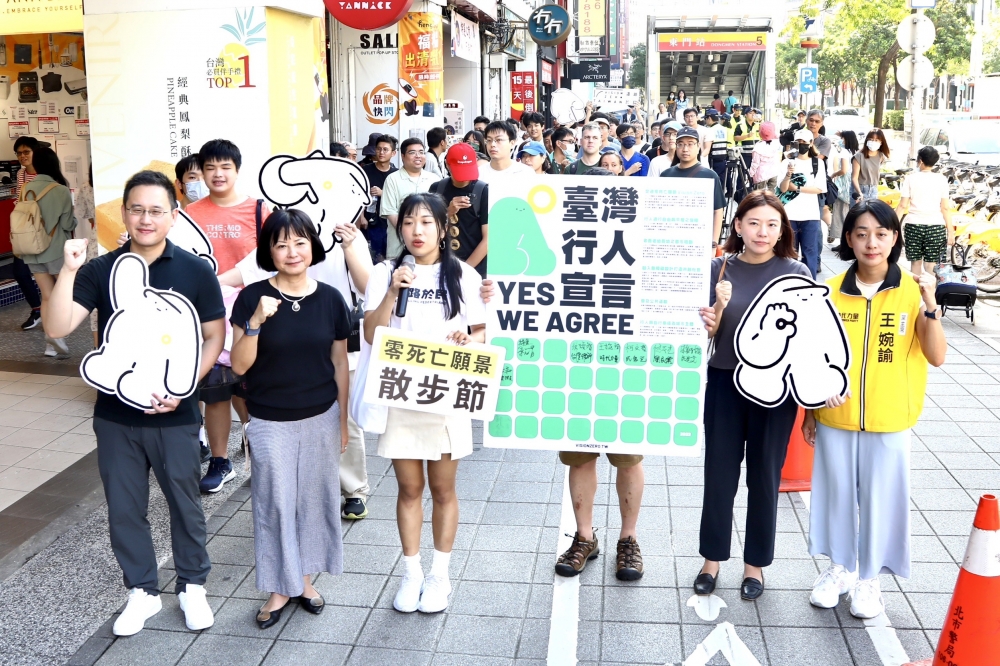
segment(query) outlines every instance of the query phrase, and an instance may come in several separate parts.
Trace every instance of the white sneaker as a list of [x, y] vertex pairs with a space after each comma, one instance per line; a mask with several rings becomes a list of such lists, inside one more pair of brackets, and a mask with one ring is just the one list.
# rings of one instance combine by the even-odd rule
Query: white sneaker
[[50, 343], [60, 355], [69, 355], [70, 351], [68, 346], [66, 343], [64, 338], [50, 338]]
[[431, 574], [426, 577], [420, 599], [418, 610], [423, 613], [437, 613], [446, 609], [448, 605], [448, 598], [452, 590], [449, 579]]
[[185, 613], [186, 626], [193, 631], [199, 631], [211, 627], [214, 623], [214, 614], [207, 601], [204, 586], [187, 583], [184, 591], [178, 594], [180, 608]]
[[56, 357], [57, 353], [55, 349], [52, 344], [47, 343], [44, 352], [44, 356], [49, 357]]
[[839, 602], [840, 596], [851, 591], [857, 578], [857, 573], [848, 572], [844, 566], [832, 564], [815, 580], [810, 599], [810, 604], [822, 608], [834, 608]]
[[130, 592], [126, 607], [113, 625], [113, 633], [117, 636], [130, 636], [139, 632], [144, 626], [145, 621], [157, 613], [162, 609], [162, 603], [159, 596], [150, 595], [140, 588], [133, 588]]
[[416, 611], [420, 605], [421, 595], [424, 585], [424, 578], [421, 572], [412, 574], [408, 572], [405, 573], [401, 582], [400, 587], [394, 599], [393, 605], [396, 610], [401, 612], [408, 613]]
[[850, 611], [853, 616], [862, 619], [871, 619], [883, 613], [885, 609], [884, 603], [881, 593], [879, 577], [857, 581], [851, 594], [852, 600]]

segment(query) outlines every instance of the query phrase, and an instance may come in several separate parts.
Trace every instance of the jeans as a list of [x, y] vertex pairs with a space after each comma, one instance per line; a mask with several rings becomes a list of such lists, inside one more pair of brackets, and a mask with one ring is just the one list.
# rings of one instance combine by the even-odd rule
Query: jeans
[[795, 236], [795, 243], [814, 280], [818, 271], [821, 243], [821, 224], [820, 220], [793, 221], [791, 225]]

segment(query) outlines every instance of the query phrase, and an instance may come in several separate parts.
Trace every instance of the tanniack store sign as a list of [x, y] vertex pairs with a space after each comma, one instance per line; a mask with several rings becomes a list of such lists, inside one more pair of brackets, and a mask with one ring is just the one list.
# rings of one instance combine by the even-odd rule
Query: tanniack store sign
[[0, 30], [6, 35], [21, 34], [33, 34], [67, 32], [83, 32], [83, 3], [79, 0], [4, 0], [0, 5]]

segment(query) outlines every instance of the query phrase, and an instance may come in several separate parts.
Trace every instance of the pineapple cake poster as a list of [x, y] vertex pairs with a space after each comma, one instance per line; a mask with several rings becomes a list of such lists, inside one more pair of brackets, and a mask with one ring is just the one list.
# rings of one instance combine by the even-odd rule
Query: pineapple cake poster
[[146, 168], [162, 171], [174, 182], [174, 165], [210, 139], [224, 138], [233, 141], [241, 150], [243, 162], [237, 187], [240, 193], [259, 198], [257, 175], [264, 162], [276, 153], [304, 156], [316, 149], [328, 150], [328, 90], [322, 3], [299, 3], [305, 6], [317, 5], [316, 15], [260, 6], [151, 12], [89, 13], [83, 18], [88, 54], [93, 172], [100, 253], [117, 249], [116, 237], [124, 230], [120, 212], [123, 186], [131, 174]]

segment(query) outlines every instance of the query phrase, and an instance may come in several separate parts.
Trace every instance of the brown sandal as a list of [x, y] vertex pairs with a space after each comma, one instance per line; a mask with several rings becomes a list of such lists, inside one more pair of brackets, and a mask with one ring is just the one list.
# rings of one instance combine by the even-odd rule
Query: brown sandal
[[599, 544], [597, 536], [597, 530], [595, 527], [591, 540], [583, 540], [577, 531], [573, 536], [573, 541], [568, 550], [559, 557], [554, 571], [560, 576], [571, 577], [578, 575], [584, 570], [587, 561], [595, 559], [599, 556]]

